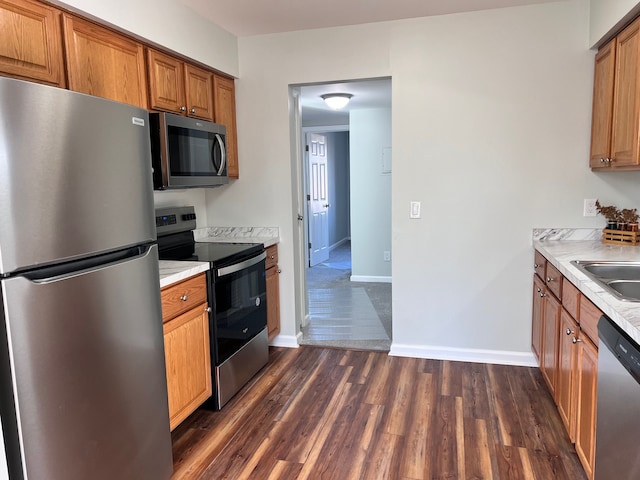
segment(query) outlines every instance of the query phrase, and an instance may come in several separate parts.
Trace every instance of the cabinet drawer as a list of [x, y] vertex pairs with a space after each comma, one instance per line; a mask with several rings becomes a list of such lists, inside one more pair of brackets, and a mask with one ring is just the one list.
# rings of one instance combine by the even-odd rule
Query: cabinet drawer
[[266, 252], [267, 257], [266, 258], [266, 267], [264, 268], [268, 269], [277, 265], [278, 261], [278, 254], [277, 245], [274, 245], [267, 247]]
[[546, 271], [545, 282], [548, 288], [558, 299], [562, 299], [562, 286], [563, 276], [552, 264], [547, 262], [546, 267]]
[[534, 259], [534, 273], [544, 280], [545, 279], [547, 259], [546, 261], [545, 257], [540, 253], [536, 249]]
[[164, 288], [161, 295], [163, 318], [163, 323], [180, 314], [185, 312], [194, 307], [207, 301], [206, 284], [206, 279], [205, 274], [200, 274], [177, 284]]
[[571, 282], [565, 278], [563, 279], [562, 294], [562, 304], [565, 309], [576, 321], [579, 317], [579, 300], [581, 295], [579, 291]]
[[580, 296], [579, 319], [580, 329], [589, 337], [596, 346], [598, 346], [598, 337], [597, 324], [603, 313], [588, 299], [583, 295]]

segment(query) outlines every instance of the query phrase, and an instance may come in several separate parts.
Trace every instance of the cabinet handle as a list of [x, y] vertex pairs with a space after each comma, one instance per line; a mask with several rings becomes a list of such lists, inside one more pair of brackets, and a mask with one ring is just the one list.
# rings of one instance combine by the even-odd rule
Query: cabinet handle
[[183, 294], [180, 298], [180, 300], [184, 301], [183, 302], [188, 300], [188, 296], [187, 294]]
[[180, 112], [185, 112], [186, 110], [186, 106], [182, 106], [179, 108]]
[[196, 113], [196, 109], [195, 108], [191, 108], [190, 111], [191, 114], [195, 114]]

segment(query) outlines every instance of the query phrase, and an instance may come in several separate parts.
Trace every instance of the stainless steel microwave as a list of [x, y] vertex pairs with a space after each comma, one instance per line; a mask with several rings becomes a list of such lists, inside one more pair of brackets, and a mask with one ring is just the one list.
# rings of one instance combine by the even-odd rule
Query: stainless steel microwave
[[149, 117], [153, 168], [154, 190], [179, 189], [199, 187], [214, 187], [228, 183], [226, 155], [226, 127], [215, 123], [168, 113], [150, 113]]

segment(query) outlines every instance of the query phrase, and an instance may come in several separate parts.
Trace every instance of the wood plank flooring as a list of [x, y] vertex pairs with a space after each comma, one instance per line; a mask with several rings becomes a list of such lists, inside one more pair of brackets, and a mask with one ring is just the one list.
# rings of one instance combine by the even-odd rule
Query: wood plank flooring
[[271, 348], [270, 362], [221, 412], [197, 411], [173, 432], [174, 474], [171, 480], [216, 479], [365, 479], [432, 480], [447, 479], [582, 480], [586, 477], [562, 424], [552, 399], [538, 370], [528, 368], [392, 357], [383, 352], [345, 350], [305, 346], [298, 349]]

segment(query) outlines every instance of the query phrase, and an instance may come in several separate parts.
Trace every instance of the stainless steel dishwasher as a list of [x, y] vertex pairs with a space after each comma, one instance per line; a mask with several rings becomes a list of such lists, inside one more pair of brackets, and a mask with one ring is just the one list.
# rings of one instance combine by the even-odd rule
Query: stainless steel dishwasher
[[640, 429], [640, 346], [607, 317], [603, 315], [598, 324], [600, 342], [598, 356], [597, 420], [596, 441], [595, 480], [623, 480], [640, 479], [640, 445], [637, 441], [637, 436]]

